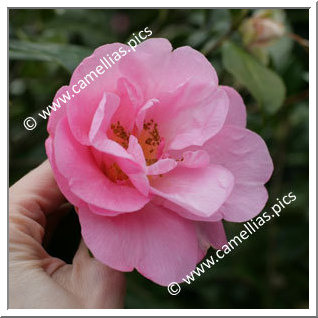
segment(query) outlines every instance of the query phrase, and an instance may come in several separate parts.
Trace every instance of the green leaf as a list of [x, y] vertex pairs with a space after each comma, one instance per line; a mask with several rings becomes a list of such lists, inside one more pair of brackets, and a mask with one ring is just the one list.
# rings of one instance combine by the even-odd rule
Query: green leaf
[[262, 108], [266, 113], [273, 114], [280, 108], [285, 98], [286, 89], [284, 83], [280, 77], [274, 72], [258, 62], [258, 61], [245, 51], [234, 44], [230, 42], [223, 44], [222, 53], [222, 58], [225, 69], [233, 75], [237, 81], [246, 87]]
[[59, 64], [65, 68], [71, 73], [75, 68], [84, 58], [92, 53], [91, 49], [73, 45], [69, 45], [52, 43], [37, 43], [25, 41], [14, 40], [10, 40], [9, 47], [9, 55], [10, 59], [21, 60], [30, 60], [45, 61], [54, 62]]

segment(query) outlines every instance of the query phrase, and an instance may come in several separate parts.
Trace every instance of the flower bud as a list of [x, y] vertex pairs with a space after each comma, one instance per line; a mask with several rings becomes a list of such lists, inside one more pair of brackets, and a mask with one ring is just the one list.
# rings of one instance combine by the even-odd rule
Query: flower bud
[[265, 47], [270, 45], [276, 40], [283, 36], [285, 32], [285, 28], [283, 23], [274, 19], [274, 18], [262, 15], [255, 15], [244, 22], [241, 27], [240, 31], [243, 37], [243, 41], [246, 46], [251, 47]]

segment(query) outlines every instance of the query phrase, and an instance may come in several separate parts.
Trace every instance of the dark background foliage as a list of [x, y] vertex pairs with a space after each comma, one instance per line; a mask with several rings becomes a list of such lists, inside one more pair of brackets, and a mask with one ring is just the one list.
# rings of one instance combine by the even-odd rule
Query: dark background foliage
[[[308, 100], [308, 51], [302, 39], [308, 39], [308, 10], [273, 10], [270, 14], [279, 18], [289, 32], [278, 40], [257, 51], [243, 43], [244, 33], [238, 31], [243, 22], [254, 14], [256, 10], [238, 9], [157, 10], [65, 9], [10, 9], [9, 14], [10, 21], [9, 36], [10, 51], [9, 78], [10, 83], [9, 102], [9, 141], [10, 185], [46, 159], [44, 143], [47, 136], [46, 121], [42, 120], [34, 131], [27, 131], [23, 126], [24, 118], [35, 115], [52, 102], [55, 93], [59, 87], [68, 83], [72, 71], [81, 60], [99, 46], [107, 43], [128, 41], [132, 33], [144, 29], [147, 25], [153, 32], [152, 37], [167, 37], [175, 47], [189, 45], [205, 54], [218, 72], [220, 83], [233, 86], [241, 93], [247, 106], [248, 114], [248, 127], [258, 133], [265, 139], [274, 161], [275, 171], [268, 185], [269, 199], [266, 210], [280, 198], [292, 190], [298, 199], [283, 210], [280, 217], [272, 220], [220, 262], [190, 285], [183, 284], [181, 293], [177, 296], [170, 296], [166, 289], [155, 284], [135, 272], [127, 273], [127, 287], [126, 308], [308, 308], [308, 238], [308, 155], [309, 151]], [[70, 261], [78, 240], [73, 238], [75, 232], [79, 238], [80, 228], [74, 212], [64, 220], [48, 251]], [[229, 238], [239, 233], [244, 225], [224, 222]]]

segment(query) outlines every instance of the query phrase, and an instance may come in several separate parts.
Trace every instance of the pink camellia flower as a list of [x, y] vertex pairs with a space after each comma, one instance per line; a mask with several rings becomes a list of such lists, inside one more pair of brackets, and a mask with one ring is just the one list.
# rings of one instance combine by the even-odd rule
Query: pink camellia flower
[[[272, 159], [262, 138], [246, 128], [246, 111], [242, 98], [233, 88], [219, 85], [215, 70], [203, 55], [190, 47], [183, 47], [173, 50], [167, 39], [150, 39], [143, 42], [132, 52], [123, 57], [102, 75], [70, 100], [67, 105], [52, 113], [48, 125], [49, 137], [46, 142], [46, 149], [58, 184], [66, 198], [77, 207], [83, 238], [96, 259], [113, 268], [122, 271], [138, 270], [144, 276], [161, 285], [167, 285], [172, 282], [180, 282], [202, 260], [210, 246], [218, 249], [228, 242], [221, 221], [243, 222], [257, 215], [265, 205], [268, 197], [264, 184], [269, 180], [273, 169]], [[129, 47], [119, 43], [100, 46], [91, 56], [83, 60], [73, 73], [69, 86], [62, 87], [57, 93], [56, 99], [77, 84], [100, 63], [102, 58], [121, 48], [129, 52]]]

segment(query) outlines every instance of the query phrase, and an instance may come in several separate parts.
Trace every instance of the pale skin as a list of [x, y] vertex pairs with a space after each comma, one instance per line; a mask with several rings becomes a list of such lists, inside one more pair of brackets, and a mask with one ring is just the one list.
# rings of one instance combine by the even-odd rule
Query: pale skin
[[67, 264], [60, 259], [50, 256], [43, 247], [43, 239], [45, 234], [61, 215], [66, 214], [67, 204], [56, 183], [49, 162], [45, 162], [18, 181], [9, 190], [9, 308], [123, 308], [125, 292], [125, 279], [123, 273], [119, 272], [104, 265], [90, 256], [84, 242], [82, 240], [71, 264]]

